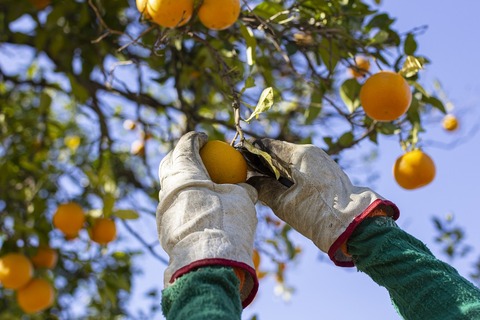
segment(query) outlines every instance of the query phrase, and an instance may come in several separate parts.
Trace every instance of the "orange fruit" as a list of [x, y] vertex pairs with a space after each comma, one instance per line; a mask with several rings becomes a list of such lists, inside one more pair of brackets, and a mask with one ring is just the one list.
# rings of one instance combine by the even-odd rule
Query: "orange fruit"
[[443, 119], [442, 124], [443, 128], [448, 131], [455, 131], [458, 127], [458, 122], [457, 118], [453, 115], [451, 114], [447, 114]]
[[430, 156], [420, 150], [416, 149], [417, 150], [410, 151], [404, 154], [397, 159], [394, 165], [393, 171], [394, 177], [398, 184], [402, 187], [409, 190], [419, 188], [432, 182], [436, 173], [435, 165]]
[[130, 131], [136, 129], [137, 125], [135, 121], [128, 119], [126, 119], [123, 123], [123, 127], [125, 130], [129, 130]]
[[370, 69], [370, 61], [367, 59], [363, 57], [356, 57], [355, 60], [355, 66], [349, 69], [353, 77], [358, 78], [364, 77], [368, 72]]
[[206, 143], [200, 150], [200, 155], [207, 171], [212, 181], [219, 184], [228, 183], [232, 184], [245, 182], [247, 178], [247, 164], [241, 153], [229, 144], [225, 142], [217, 140], [213, 140]]
[[22, 254], [18, 253], [8, 253], [0, 258], [0, 282], [4, 288], [11, 289], [18, 289], [26, 285], [31, 279], [33, 275], [33, 268], [32, 264], [28, 258]]
[[114, 220], [106, 218], [99, 218], [94, 221], [91, 231], [90, 229], [90, 237], [93, 241], [102, 245], [106, 245], [112, 241], [116, 238], [116, 226]]
[[17, 302], [20, 307], [24, 312], [29, 314], [39, 312], [44, 310], [52, 306], [54, 301], [54, 290], [51, 284], [47, 280], [35, 278], [30, 281], [26, 286], [22, 288], [17, 291]]
[[153, 21], [161, 26], [170, 28], [177, 27], [184, 25], [189, 21], [193, 13], [194, 5], [194, 0], [148, 0], [147, 7], [148, 13]]
[[407, 82], [400, 74], [388, 71], [382, 71], [373, 75], [366, 80], [361, 89], [359, 98], [365, 112], [368, 116], [375, 120], [382, 121], [392, 121], [403, 115], [409, 108], [412, 98], [411, 90]]
[[243, 287], [245, 282], [245, 272], [242, 268], [238, 267], [233, 267], [233, 270], [235, 274], [239, 281], [239, 285], [240, 291]]
[[48, 6], [51, 2], [51, 0], [29, 0], [32, 5], [38, 10], [42, 10]]
[[150, 20], [151, 18], [151, 17], [148, 11], [148, 0], [136, 0], [136, 6], [139, 12], [143, 15], [145, 19]]
[[43, 246], [38, 248], [37, 252], [31, 259], [33, 263], [34, 266], [38, 268], [43, 268], [52, 269], [56, 266], [58, 258], [58, 256], [57, 252], [53, 249], [47, 246]]
[[85, 221], [85, 215], [82, 207], [77, 204], [73, 202], [63, 204], [59, 205], [53, 217], [53, 223], [55, 227], [64, 233], [67, 238], [71, 239], [77, 237], [78, 233], [82, 228]]
[[299, 32], [300, 33], [295, 33], [293, 36], [295, 43], [300, 46], [307, 46], [311, 45], [314, 41], [314, 39], [311, 34], [307, 33]]
[[132, 142], [131, 147], [131, 151], [130, 149], [131, 154], [139, 156], [141, 156], [145, 155], [145, 144], [144, 140], [136, 140]]
[[213, 30], [221, 30], [226, 29], [233, 25], [237, 20], [239, 16], [240, 12], [240, 0], [204, 0], [201, 6], [198, 11], [198, 16], [201, 23], [206, 27]]
[[255, 270], [256, 268], [257, 270], [260, 264], [260, 260], [261, 260], [259, 252], [256, 250], [254, 250], [253, 253], [252, 257]]

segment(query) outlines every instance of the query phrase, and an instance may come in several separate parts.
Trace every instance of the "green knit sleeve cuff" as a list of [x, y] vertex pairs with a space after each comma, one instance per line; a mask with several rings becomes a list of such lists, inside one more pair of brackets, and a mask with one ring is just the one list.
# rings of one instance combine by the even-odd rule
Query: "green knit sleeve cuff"
[[239, 291], [239, 281], [232, 268], [224, 267], [203, 267], [186, 274], [177, 279], [172, 285], [163, 290], [162, 295], [162, 311], [167, 320], [207, 320], [241, 319], [242, 308]]
[[451, 266], [436, 258], [423, 243], [397, 226], [393, 219], [386, 217], [366, 218], [354, 232], [348, 242], [348, 251], [352, 255], [357, 268], [368, 275], [378, 284], [387, 289], [398, 312], [406, 319], [412, 320], [437, 319], [480, 319], [480, 290], [462, 276]]

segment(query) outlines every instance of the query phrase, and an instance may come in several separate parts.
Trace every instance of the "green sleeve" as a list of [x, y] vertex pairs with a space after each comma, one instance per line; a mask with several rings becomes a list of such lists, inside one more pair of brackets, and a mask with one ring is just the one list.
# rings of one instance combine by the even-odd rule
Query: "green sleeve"
[[242, 308], [239, 291], [239, 281], [232, 269], [227, 267], [203, 267], [186, 274], [177, 279], [173, 285], [163, 290], [162, 295], [162, 311], [167, 320], [207, 320], [241, 319]]
[[417, 319], [421, 320], [430, 319], [480, 319], [480, 290], [464, 278], [451, 266], [437, 259], [422, 242], [400, 229], [391, 218], [383, 217], [368, 218], [359, 225], [350, 238], [348, 245], [348, 251], [353, 257], [357, 268], [368, 275], [378, 284], [386, 288], [399, 314], [409, 320]]

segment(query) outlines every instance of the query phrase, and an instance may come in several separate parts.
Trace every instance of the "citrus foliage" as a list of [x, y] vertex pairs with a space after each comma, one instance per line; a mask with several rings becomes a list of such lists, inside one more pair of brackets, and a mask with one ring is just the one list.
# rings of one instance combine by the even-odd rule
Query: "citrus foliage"
[[[129, 225], [134, 218], [149, 221], [155, 230], [154, 216], [158, 192], [157, 165], [181, 135], [192, 130], [204, 131], [214, 140], [270, 137], [298, 143], [314, 142], [339, 159], [342, 151], [363, 143], [376, 145], [379, 135], [397, 135], [406, 151], [418, 144], [424, 121], [433, 109], [446, 112], [442, 102], [424, 89], [421, 83], [421, 69], [428, 64], [428, 58], [417, 52], [416, 31], [399, 32], [393, 28], [394, 19], [375, 5], [360, 0], [340, 1], [301, 0], [253, 0], [241, 3], [240, 16], [222, 25], [204, 26], [197, 15], [199, 2], [195, 2], [191, 17], [163, 28], [159, 11], [149, 3], [160, 6], [162, 1], [79, 0], [25, 1], [4, 0], [0, 4], [0, 170], [0, 256], [17, 252], [32, 258], [40, 247], [50, 246], [58, 253], [58, 263], [50, 269], [36, 268], [34, 274], [55, 284], [56, 297], [51, 308], [43, 312], [63, 318], [72, 318], [71, 300], [86, 290], [91, 298], [81, 306], [90, 317], [96, 319], [128, 314], [125, 304], [129, 296], [133, 277], [132, 252], [115, 245], [112, 228], [106, 247], [92, 242], [87, 231], [98, 217], [113, 218], [123, 226], [123, 237], [139, 240], [141, 250], [166, 263], [154, 237], [146, 239]], [[406, 114], [389, 122], [378, 122], [367, 116], [360, 104], [360, 91], [365, 80], [380, 70], [399, 72], [412, 90], [412, 101]], [[259, 253], [274, 262], [273, 274], [282, 283], [289, 261], [296, 259], [299, 251], [290, 240], [291, 228], [264, 212], [259, 212], [260, 224], [265, 231], [258, 240]], [[73, 230], [61, 227], [53, 217], [58, 208], [64, 203], [76, 203], [86, 215]], [[15, 319], [22, 313], [13, 290], [0, 287], [0, 319]], [[359, 55], [371, 61], [368, 68], [357, 63]], [[347, 70], [356, 68], [363, 76], [353, 78]]]

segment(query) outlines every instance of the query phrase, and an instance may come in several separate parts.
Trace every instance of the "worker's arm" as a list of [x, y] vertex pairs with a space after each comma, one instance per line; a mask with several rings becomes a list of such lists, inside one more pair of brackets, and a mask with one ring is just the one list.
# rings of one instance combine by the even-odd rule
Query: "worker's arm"
[[[229, 273], [233, 270], [241, 282], [236, 288], [242, 305], [246, 307], [253, 299], [259, 286], [252, 260], [253, 244], [257, 221], [255, 206], [258, 192], [249, 184], [216, 184], [211, 181], [199, 155], [199, 149], [209, 140], [205, 134], [192, 132], [183, 136], [172, 151], [162, 161], [159, 169], [160, 187], [157, 220], [158, 234], [161, 245], [170, 258], [164, 276], [166, 301], [173, 301], [165, 304], [169, 314], [174, 306], [181, 306], [171, 299], [172, 293], [178, 299], [187, 299], [194, 302], [203, 301], [204, 308], [219, 301], [218, 296], [228, 291], [232, 286], [227, 275], [225, 282], [220, 280], [221, 276], [213, 272], [212, 277], [199, 280], [198, 274], [208, 272], [207, 266], [226, 267]], [[185, 290], [185, 282], [191, 286], [192, 281], [199, 287], [192, 290]], [[185, 319], [170, 316], [168, 319]], [[173, 292], [182, 292], [177, 297]], [[233, 304], [238, 302], [236, 297]]]
[[480, 290], [462, 276], [452, 267], [436, 258], [423, 243], [411, 235], [399, 228], [391, 218], [383, 217], [368, 218], [359, 225], [350, 238], [347, 246], [348, 252], [352, 255], [357, 268], [368, 275], [378, 284], [387, 289], [398, 312], [406, 319], [412, 320], [439, 319], [446, 319], [467, 320], [480, 319]]
[[162, 310], [167, 320], [210, 320], [241, 319], [242, 307], [239, 291], [239, 287], [240, 283], [232, 268], [220, 267], [204, 267], [188, 273], [177, 279], [173, 285], [166, 288], [162, 293]]
[[354, 186], [340, 167], [322, 150], [312, 145], [300, 145], [269, 139], [260, 139], [256, 143], [278, 163], [283, 165], [293, 184], [288, 187], [273, 178], [265, 176], [251, 178], [249, 182], [257, 189], [260, 200], [270, 206], [275, 214], [313, 242], [318, 248], [327, 253], [336, 264], [342, 266], [355, 266], [388, 290], [399, 313], [407, 319], [480, 319], [480, 291], [447, 264], [435, 258], [421, 242], [397, 227], [394, 221], [400, 214], [396, 206], [368, 188]]

